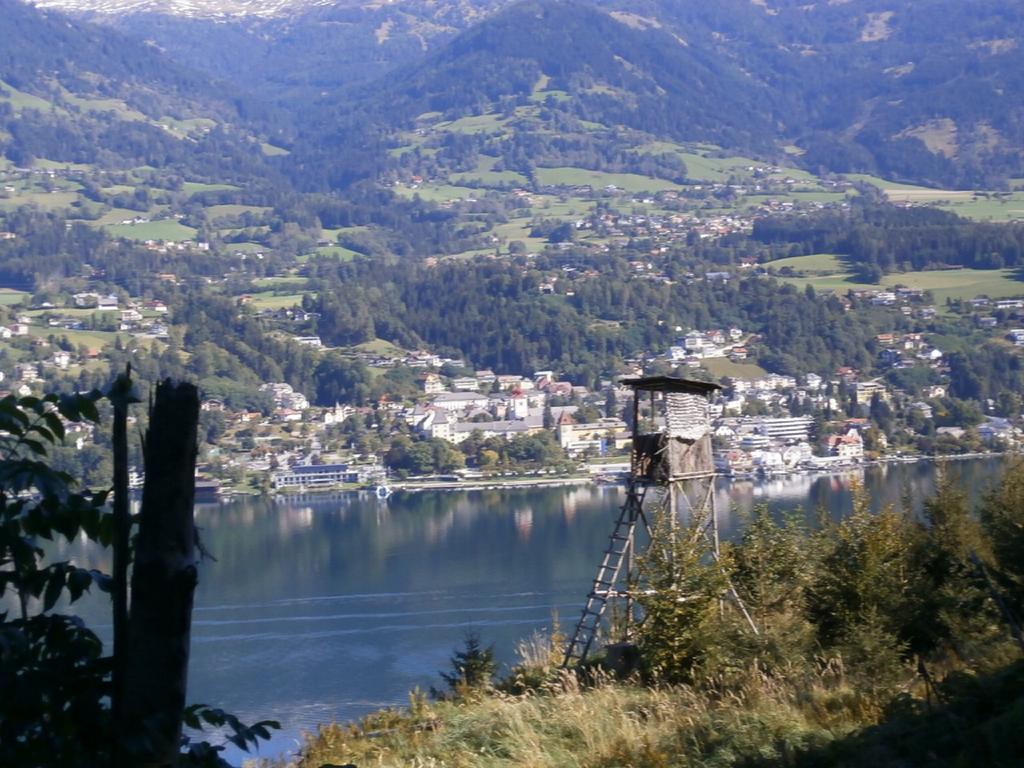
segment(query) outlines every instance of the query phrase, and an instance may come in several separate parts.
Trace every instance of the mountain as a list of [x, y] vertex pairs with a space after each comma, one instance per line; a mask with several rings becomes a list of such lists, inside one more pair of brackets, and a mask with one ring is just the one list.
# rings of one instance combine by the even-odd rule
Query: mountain
[[258, 17], [269, 17], [285, 15], [310, 6], [335, 4], [335, 0], [39, 0], [34, 4], [40, 8], [54, 8], [70, 12], [118, 15], [141, 13], [156, 13], [173, 16], [204, 18], [216, 18], [245, 16]]
[[111, 27], [135, 39], [151, 43], [177, 61], [200, 67], [207, 73], [275, 101], [296, 105], [326, 90], [341, 89], [376, 78], [397, 66], [412, 62], [501, 7], [509, 4], [510, 0], [392, 0], [388, 2], [365, 2], [361, 0], [309, 0], [266, 2], [239, 0], [225, 3], [218, 0], [179, 0], [171, 3], [127, 0], [46, 0], [52, 6], [80, 18]]
[[298, 0], [178, 0], [169, 4], [139, 0], [44, 0], [155, 48], [170, 58], [259, 96], [264, 111], [272, 104], [302, 115], [293, 128], [315, 144], [306, 157], [344, 142], [370, 152], [367, 135], [381, 148], [421, 112], [485, 115], [500, 109], [501, 101], [530, 99], [542, 77], [551, 81], [555, 113], [611, 128], [623, 126], [664, 138], [712, 142], [730, 150], [774, 157], [784, 148], [809, 170], [870, 172], [905, 181], [953, 187], [995, 187], [1024, 174], [1024, 7], [1010, 0], [867, 0], [809, 3], [799, 0], [596, 0], [591, 4], [500, 0]]
[[0, 38], [6, 42], [0, 52], [0, 153], [17, 165], [29, 165], [36, 159], [113, 169], [139, 167], [190, 169], [202, 175], [224, 173], [233, 176], [262, 162], [247, 115], [251, 107], [232, 87], [214, 83], [207, 75], [175, 63], [151, 46], [106, 28], [70, 19], [61, 14], [28, 6], [14, 0], [0, 0]]

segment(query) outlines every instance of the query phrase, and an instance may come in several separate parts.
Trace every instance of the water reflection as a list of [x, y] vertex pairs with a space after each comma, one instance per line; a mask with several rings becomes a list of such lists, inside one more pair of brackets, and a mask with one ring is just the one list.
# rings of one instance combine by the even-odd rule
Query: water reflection
[[[430, 687], [467, 630], [477, 630], [504, 662], [511, 662], [516, 641], [548, 626], [556, 610], [566, 625], [575, 619], [625, 492], [623, 488], [587, 485], [560, 488], [395, 494], [385, 503], [367, 495], [302, 496], [276, 500], [256, 499], [198, 508], [197, 517], [204, 543], [217, 560], [203, 562], [197, 595], [190, 676], [190, 699], [224, 707], [246, 718], [277, 717], [286, 727], [272, 750], [288, 749], [301, 731], [326, 720], [351, 718], [384, 705], [405, 703], [411, 687]], [[812, 519], [820, 508], [837, 517], [852, 509], [851, 483], [862, 481], [876, 508], [909, 500], [916, 509], [935, 486], [935, 466], [924, 463], [869, 468], [866, 472], [829, 475], [799, 475], [764, 481], [720, 482], [715, 489], [722, 536], [734, 535], [753, 506], [765, 502], [777, 514], [802, 507]], [[973, 495], [998, 476], [999, 460], [949, 463], [947, 471]], [[76, 543], [55, 545], [53, 555], [110, 571], [109, 556]], [[109, 634], [109, 603], [92, 598], [81, 610], [101, 634]]]

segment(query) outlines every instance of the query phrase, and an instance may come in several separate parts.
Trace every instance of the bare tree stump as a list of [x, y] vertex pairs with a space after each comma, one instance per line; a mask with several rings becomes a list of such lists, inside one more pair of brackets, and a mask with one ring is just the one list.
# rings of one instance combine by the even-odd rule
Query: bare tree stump
[[144, 446], [145, 480], [133, 572], [124, 709], [126, 751], [132, 755], [131, 763], [140, 766], [161, 766], [171, 764], [178, 753], [186, 694], [193, 595], [197, 580], [193, 512], [199, 400], [197, 387], [186, 383], [172, 384], [168, 379], [157, 386]]

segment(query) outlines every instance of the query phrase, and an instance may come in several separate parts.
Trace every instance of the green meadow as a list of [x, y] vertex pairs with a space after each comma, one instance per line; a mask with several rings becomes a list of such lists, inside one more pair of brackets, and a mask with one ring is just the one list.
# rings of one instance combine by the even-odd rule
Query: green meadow
[[196, 237], [197, 229], [182, 224], [172, 219], [136, 224], [113, 224], [105, 227], [112, 236], [135, 240], [150, 240], [179, 241], [192, 240]]
[[543, 186], [580, 186], [589, 185], [597, 191], [611, 185], [628, 192], [653, 192], [681, 189], [680, 185], [666, 180], [650, 178], [642, 175], [629, 173], [610, 173], [571, 167], [560, 167], [556, 168], [536, 168], [535, 175], [538, 183]]
[[701, 360], [701, 366], [717, 379], [728, 377], [734, 379], [753, 380], [765, 376], [767, 372], [755, 363], [741, 362], [734, 362], [726, 358], [709, 358]]

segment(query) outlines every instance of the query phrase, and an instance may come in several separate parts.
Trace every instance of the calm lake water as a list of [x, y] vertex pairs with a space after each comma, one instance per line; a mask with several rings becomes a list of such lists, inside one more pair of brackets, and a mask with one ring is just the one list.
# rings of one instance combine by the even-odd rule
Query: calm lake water
[[[620, 487], [585, 486], [526, 490], [398, 493], [385, 502], [359, 495], [240, 501], [198, 508], [197, 517], [206, 546], [217, 560], [202, 564], [194, 617], [189, 700], [223, 707], [249, 721], [266, 717], [282, 720], [283, 730], [262, 754], [282, 754], [295, 748], [302, 732], [326, 721], [355, 718], [381, 706], [406, 704], [409, 689], [439, 684], [438, 673], [469, 630], [477, 632], [505, 665], [515, 660], [516, 641], [549, 627], [555, 611], [567, 631], [575, 621], [624, 493]], [[935, 488], [936, 466], [930, 463], [877, 466], [861, 472], [835, 475], [802, 475], [768, 481], [721, 483], [716, 493], [723, 537], [735, 532], [747, 510], [762, 502], [776, 511], [824, 508], [837, 517], [851, 510], [850, 482], [860, 477], [876, 504], [920, 503]], [[974, 495], [997, 479], [1003, 465], [998, 458], [946, 463], [946, 471]], [[109, 608], [98, 599], [81, 610], [103, 634], [109, 634]], [[108, 570], [110, 564], [73, 547], [67, 554]]]

